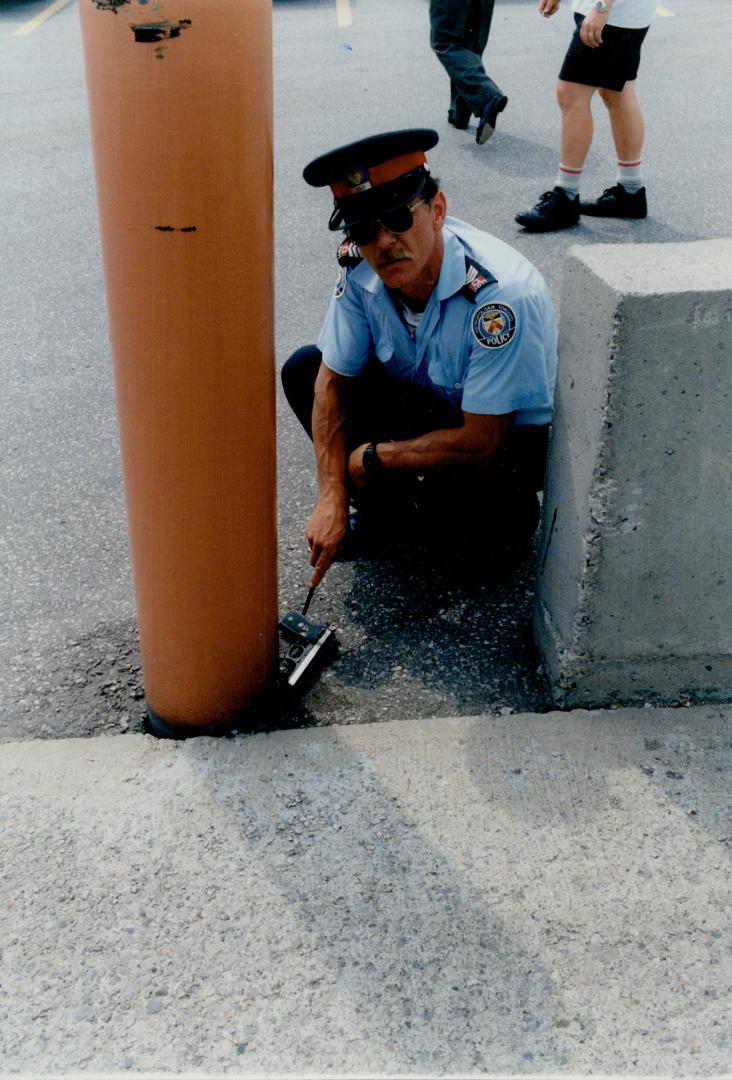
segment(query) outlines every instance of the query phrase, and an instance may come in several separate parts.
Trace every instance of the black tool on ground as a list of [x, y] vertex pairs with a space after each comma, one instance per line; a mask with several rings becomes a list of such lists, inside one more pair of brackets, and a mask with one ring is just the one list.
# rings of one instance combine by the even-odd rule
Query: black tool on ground
[[313, 664], [325, 645], [334, 639], [332, 627], [316, 623], [305, 617], [316, 588], [310, 587], [302, 613], [293, 610], [288, 612], [280, 622], [280, 627], [287, 646], [286, 652], [280, 661], [280, 671], [290, 687], [294, 687], [307, 671], [312, 671]]

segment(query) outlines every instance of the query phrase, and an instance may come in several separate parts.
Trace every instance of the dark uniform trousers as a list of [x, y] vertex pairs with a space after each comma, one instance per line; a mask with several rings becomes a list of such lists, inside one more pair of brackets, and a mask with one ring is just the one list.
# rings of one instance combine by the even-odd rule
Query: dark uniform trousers
[[450, 120], [467, 125], [471, 113], [480, 118], [486, 105], [496, 97], [503, 97], [502, 91], [486, 73], [481, 59], [487, 43], [493, 14], [494, 0], [430, 0], [431, 47], [450, 78], [451, 90]]
[[[414, 509], [447, 525], [462, 525], [471, 530], [484, 524], [491, 532], [524, 537], [532, 535], [539, 517], [536, 493], [543, 488], [549, 425], [535, 426], [520, 425], [512, 427], [492, 467], [488, 471], [445, 467], [429, 469], [422, 478], [407, 470], [385, 470], [369, 481], [362, 507], [398, 515]], [[462, 412], [438, 393], [427, 388], [395, 380], [375, 357], [361, 375], [352, 378], [345, 439], [349, 450], [365, 443], [405, 440], [435, 430], [463, 426]], [[314, 387], [322, 356], [314, 345], [297, 350], [284, 365], [281, 375], [285, 397], [311, 440]]]

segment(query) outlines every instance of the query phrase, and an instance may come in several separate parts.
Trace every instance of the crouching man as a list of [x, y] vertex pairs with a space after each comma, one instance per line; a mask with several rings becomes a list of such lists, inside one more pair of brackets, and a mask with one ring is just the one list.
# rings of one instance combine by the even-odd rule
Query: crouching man
[[314, 444], [319, 499], [305, 526], [315, 586], [342, 551], [353, 529], [352, 507], [358, 507], [361, 527], [378, 523], [388, 535], [409, 520], [423, 538], [473, 537], [485, 553], [494, 539], [515, 543], [531, 537], [538, 521], [537, 491], [542, 489], [556, 368], [555, 314], [543, 278], [523, 256], [503, 242], [446, 214], [446, 197], [431, 174], [425, 154], [439, 141], [433, 130], [411, 129], [374, 136], [335, 150], [311, 162], [303, 172], [308, 184], [331, 187], [335, 202], [328, 228], [346, 233], [337, 255], [341, 270], [317, 346], [301, 347], [285, 364], [281, 375], [287, 399]]

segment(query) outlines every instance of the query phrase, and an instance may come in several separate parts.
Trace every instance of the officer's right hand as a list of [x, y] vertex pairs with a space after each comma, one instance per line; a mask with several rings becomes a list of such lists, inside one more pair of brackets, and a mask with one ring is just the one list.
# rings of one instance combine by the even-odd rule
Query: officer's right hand
[[346, 503], [339, 500], [320, 500], [307, 522], [305, 532], [310, 552], [310, 565], [314, 567], [309, 583], [311, 587], [316, 587], [332, 563], [337, 557], [348, 532], [348, 509]]
[[539, 5], [539, 13], [545, 17], [549, 17], [555, 13], [559, 8], [560, 4], [560, 0], [540, 0]]

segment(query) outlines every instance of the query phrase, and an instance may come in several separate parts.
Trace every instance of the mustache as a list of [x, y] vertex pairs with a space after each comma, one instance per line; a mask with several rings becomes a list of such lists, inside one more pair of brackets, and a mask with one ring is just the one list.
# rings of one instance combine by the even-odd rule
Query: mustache
[[380, 268], [403, 261], [409, 261], [413, 257], [403, 249], [397, 249], [397, 250], [387, 253], [378, 256], [377, 264]]

